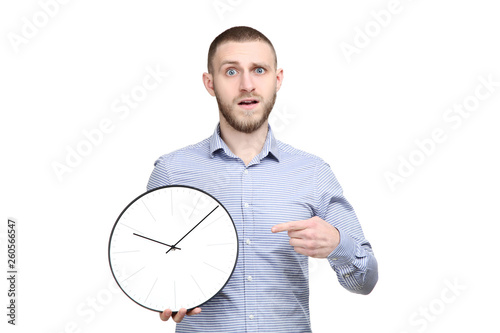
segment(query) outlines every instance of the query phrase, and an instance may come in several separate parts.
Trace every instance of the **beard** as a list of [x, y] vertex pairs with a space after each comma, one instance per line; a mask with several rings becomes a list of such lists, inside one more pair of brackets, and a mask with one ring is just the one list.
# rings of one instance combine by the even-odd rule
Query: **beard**
[[[246, 95], [242, 95], [235, 99], [233, 104], [225, 103], [220, 99], [219, 94], [215, 90], [215, 94], [219, 109], [222, 115], [229, 125], [237, 131], [249, 134], [260, 128], [267, 120], [274, 106], [277, 95], [275, 91], [273, 95], [268, 101], [263, 100], [260, 96], [250, 94]], [[245, 116], [241, 119], [236, 117], [235, 113], [241, 110], [233, 110], [233, 105], [235, 105], [237, 100], [243, 99], [244, 98], [258, 98], [263, 107], [263, 116], [257, 119], [253, 119], [252, 115], [257, 111], [255, 110], [242, 110]]]

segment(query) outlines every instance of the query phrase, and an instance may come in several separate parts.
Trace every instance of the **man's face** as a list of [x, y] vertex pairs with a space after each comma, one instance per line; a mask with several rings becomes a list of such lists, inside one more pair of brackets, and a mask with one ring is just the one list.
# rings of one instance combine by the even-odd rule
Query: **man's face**
[[258, 129], [266, 122], [275, 102], [276, 94], [280, 87], [283, 75], [281, 70], [275, 68], [275, 56], [270, 46], [266, 42], [255, 41], [251, 42], [227, 42], [218, 46], [212, 63], [213, 67], [213, 73], [204, 75], [205, 86], [209, 92], [216, 97], [220, 112], [229, 125], [238, 131], [246, 133], [251, 133]]

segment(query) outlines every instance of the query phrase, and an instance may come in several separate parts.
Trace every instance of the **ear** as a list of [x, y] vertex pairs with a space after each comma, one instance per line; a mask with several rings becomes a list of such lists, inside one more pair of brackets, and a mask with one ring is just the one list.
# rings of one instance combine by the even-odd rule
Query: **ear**
[[276, 92], [278, 92], [282, 84], [283, 78], [284, 78], [283, 73], [283, 68], [282, 70], [281, 68], [277, 70], [276, 77], [277, 83], [276, 88]]
[[203, 82], [206, 89], [209, 93], [211, 96], [215, 96], [215, 94], [213, 82], [213, 78], [212, 74], [208, 73], [204, 72], [206, 73], [203, 73]]

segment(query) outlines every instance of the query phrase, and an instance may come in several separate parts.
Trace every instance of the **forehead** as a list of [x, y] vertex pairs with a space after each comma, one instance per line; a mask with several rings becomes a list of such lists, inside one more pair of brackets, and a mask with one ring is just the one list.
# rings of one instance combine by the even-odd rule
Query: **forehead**
[[274, 67], [274, 54], [270, 45], [265, 42], [260, 41], [240, 42], [226, 42], [218, 46], [214, 58], [215, 69], [219, 67], [221, 63], [230, 61], [238, 62], [243, 65], [254, 63], [264, 63]]

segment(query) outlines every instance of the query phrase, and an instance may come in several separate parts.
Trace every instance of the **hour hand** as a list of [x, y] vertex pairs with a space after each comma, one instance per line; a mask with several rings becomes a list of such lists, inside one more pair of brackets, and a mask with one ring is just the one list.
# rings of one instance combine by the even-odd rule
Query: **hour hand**
[[147, 237], [134, 233], [132, 234], [134, 235], [148, 240], [167, 246], [171, 248], [168, 250], [172, 249], [177, 250], [181, 250], [181, 248], [161, 242]]

